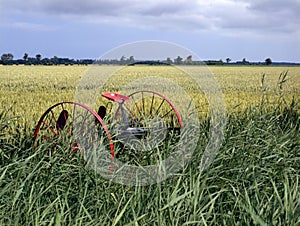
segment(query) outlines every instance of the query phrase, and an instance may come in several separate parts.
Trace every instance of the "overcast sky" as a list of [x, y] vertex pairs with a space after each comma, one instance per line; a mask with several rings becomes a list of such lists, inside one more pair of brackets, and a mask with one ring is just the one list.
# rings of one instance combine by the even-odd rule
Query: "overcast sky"
[[264, 61], [268, 56], [274, 61], [283, 61], [300, 62], [300, 0], [159, 0], [61, 0], [0, 0], [0, 53], [12, 53], [17, 58], [22, 58], [25, 52], [34, 57], [38, 52], [44, 57], [51, 57], [55, 56], [74, 58], [97, 58], [114, 47], [131, 42], [146, 40], [159, 40], [176, 43], [193, 51], [202, 59], [224, 59], [228, 57], [235, 61], [245, 59], [252, 61]]

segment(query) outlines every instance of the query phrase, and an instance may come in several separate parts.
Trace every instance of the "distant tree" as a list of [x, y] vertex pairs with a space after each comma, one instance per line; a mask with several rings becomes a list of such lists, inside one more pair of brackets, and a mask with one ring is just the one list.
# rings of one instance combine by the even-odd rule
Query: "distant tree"
[[23, 59], [25, 60], [23, 61], [27, 61], [28, 59], [28, 53], [24, 53]]
[[46, 65], [53, 65], [54, 63], [52, 59], [47, 58], [43, 58], [40, 62], [41, 64]]
[[133, 56], [130, 56], [129, 59], [129, 64], [131, 64], [135, 62], [135, 60]]
[[172, 61], [170, 57], [168, 57], [167, 60], [167, 64], [171, 65], [172, 63]]
[[1, 56], [1, 60], [3, 63], [6, 59], [7, 61], [7, 54], [2, 54]]
[[186, 59], [186, 61], [185, 59], [186, 64], [192, 64], [192, 55], [189, 55]]
[[8, 56], [8, 60], [11, 61], [12, 61], [14, 57], [13, 54], [9, 53], [7, 54]]
[[218, 60], [209, 60], [204, 62], [208, 65], [223, 65], [224, 63], [222, 60], [222, 59]]
[[177, 64], [182, 64], [182, 62], [183, 58], [179, 56], [175, 59], [174, 58], [174, 62]]
[[250, 64], [249, 61], [247, 61], [245, 57], [244, 59], [243, 57], [242, 64], [247, 64], [245, 65]]
[[41, 54], [37, 54], [36, 57], [37, 62], [40, 62], [42, 58]]
[[2, 54], [1, 57], [1, 63], [5, 64], [7, 59], [7, 54]]
[[3, 64], [11, 64], [13, 60], [13, 56], [14, 58], [13, 54], [9, 53], [5, 53], [1, 55], [1, 60]]
[[226, 62], [227, 64], [231, 62], [231, 59], [230, 58], [226, 58]]
[[125, 64], [126, 60], [126, 57], [123, 55], [120, 59], [120, 63], [123, 64]]
[[271, 65], [272, 64], [272, 60], [270, 58], [266, 58], [268, 59], [265, 59], [265, 64], [267, 65]]
[[56, 66], [59, 62], [59, 58], [56, 56], [54, 56], [53, 58], [53, 62]]

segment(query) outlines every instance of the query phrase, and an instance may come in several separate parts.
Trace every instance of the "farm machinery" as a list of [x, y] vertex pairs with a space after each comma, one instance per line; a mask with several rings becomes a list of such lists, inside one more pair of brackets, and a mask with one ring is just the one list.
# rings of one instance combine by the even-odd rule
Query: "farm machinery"
[[65, 147], [71, 149], [73, 153], [85, 156], [90, 149], [100, 149], [100, 146], [108, 151], [111, 159], [118, 158], [116, 151], [116, 147], [121, 147], [122, 150], [141, 151], [147, 152], [156, 148], [172, 139], [171, 137], [180, 135], [180, 131], [183, 125], [183, 121], [177, 109], [170, 99], [158, 92], [146, 90], [133, 92], [128, 96], [112, 92], [102, 93], [100, 98], [108, 102], [104, 105], [102, 104], [97, 111], [93, 109], [85, 104], [77, 102], [64, 102], [56, 103], [45, 111], [38, 122], [34, 132], [35, 148], [45, 144], [49, 150], [53, 151], [61, 148], [61, 143]]

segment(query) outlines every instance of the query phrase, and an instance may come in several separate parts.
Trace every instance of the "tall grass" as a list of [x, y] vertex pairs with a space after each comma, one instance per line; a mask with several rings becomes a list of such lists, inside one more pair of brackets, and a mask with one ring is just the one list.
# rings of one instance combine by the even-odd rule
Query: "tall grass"
[[[267, 97], [262, 94], [261, 103], [247, 108], [238, 112], [233, 109], [229, 111], [226, 132], [226, 139], [217, 157], [211, 166], [204, 172], [199, 172], [200, 159], [209, 136], [209, 123], [204, 121], [201, 125], [201, 135], [197, 149], [194, 154], [190, 163], [176, 175], [158, 184], [141, 187], [134, 187], [117, 184], [104, 179], [94, 171], [88, 167], [82, 159], [64, 151], [68, 147], [58, 146], [63, 151], [51, 156], [47, 150], [47, 144], [34, 150], [32, 146], [32, 131], [23, 131], [13, 120], [19, 120], [12, 116], [10, 110], [3, 110], [0, 116], [0, 155], [1, 159], [0, 178], [0, 225], [300, 225], [300, 130], [300, 121], [299, 102], [295, 99], [291, 101], [285, 101], [283, 95], [279, 95], [270, 109]], [[22, 134], [31, 134], [26, 136]]]

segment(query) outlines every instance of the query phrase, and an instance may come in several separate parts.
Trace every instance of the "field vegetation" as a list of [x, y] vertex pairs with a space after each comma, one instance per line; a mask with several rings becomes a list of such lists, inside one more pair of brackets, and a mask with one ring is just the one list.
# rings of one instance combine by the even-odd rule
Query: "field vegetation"
[[[145, 76], [157, 76], [171, 79], [182, 87], [192, 99], [199, 113], [201, 134], [195, 151], [190, 162], [178, 173], [161, 183], [147, 186], [137, 187], [118, 184], [105, 179], [88, 167], [82, 159], [65, 150], [70, 148], [62, 144], [57, 148], [62, 151], [51, 157], [46, 149], [49, 144], [36, 148], [33, 147], [33, 130], [44, 111], [53, 104], [63, 101], [72, 101], [76, 92], [76, 87], [87, 72], [88, 66], [0, 66], [0, 225], [300, 225], [300, 67], [254, 66], [213, 66], [208, 68], [215, 76], [223, 92], [227, 111], [227, 123], [225, 133], [225, 139], [217, 157], [207, 170], [200, 172], [199, 168], [201, 156], [209, 139], [209, 104], [201, 91], [186, 74], [174, 67], [166, 66], [144, 66], [138, 65], [123, 68], [115, 73], [104, 86], [103, 91], [118, 91], [128, 84]], [[166, 95], [173, 98], [179, 98], [168, 90]], [[97, 103], [104, 101], [100, 99]]]

